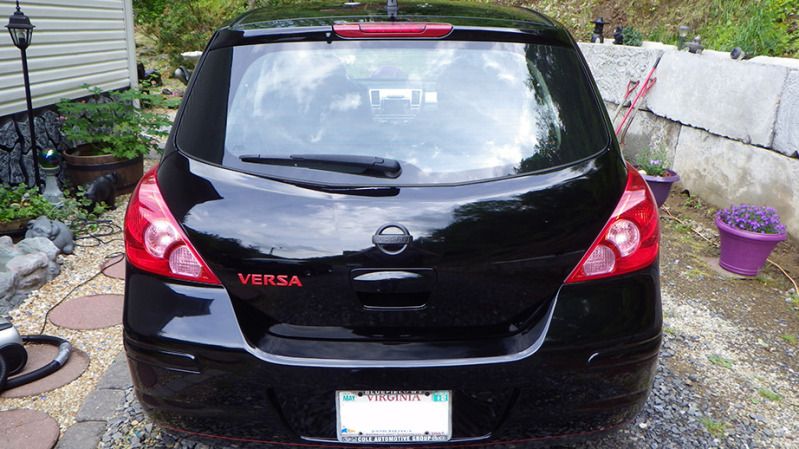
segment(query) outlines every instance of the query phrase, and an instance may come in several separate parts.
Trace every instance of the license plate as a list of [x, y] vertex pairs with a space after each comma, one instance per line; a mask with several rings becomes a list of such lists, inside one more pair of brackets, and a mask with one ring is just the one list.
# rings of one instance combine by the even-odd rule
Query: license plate
[[356, 443], [434, 442], [451, 440], [451, 392], [447, 390], [435, 391], [336, 391], [337, 413], [337, 436], [339, 442]]

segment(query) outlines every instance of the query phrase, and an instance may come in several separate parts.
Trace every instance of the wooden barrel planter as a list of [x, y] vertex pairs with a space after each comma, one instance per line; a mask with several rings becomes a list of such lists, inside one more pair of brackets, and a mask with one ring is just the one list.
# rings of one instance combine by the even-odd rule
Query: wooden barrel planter
[[0, 235], [7, 235], [14, 236], [19, 235], [23, 233], [27, 230], [27, 223], [34, 218], [22, 218], [16, 219], [9, 221], [4, 222], [0, 222]]
[[96, 155], [97, 151], [94, 147], [87, 145], [82, 145], [63, 153], [66, 166], [66, 176], [75, 186], [84, 185], [103, 175], [116, 172], [120, 179], [115, 189], [117, 194], [123, 194], [132, 192], [143, 174], [143, 160], [142, 156], [132, 159], [123, 159], [104, 154]]

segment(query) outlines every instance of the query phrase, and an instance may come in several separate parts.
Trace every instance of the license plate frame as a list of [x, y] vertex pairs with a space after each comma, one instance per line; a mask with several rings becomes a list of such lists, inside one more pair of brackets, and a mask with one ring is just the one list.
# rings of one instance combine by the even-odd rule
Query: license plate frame
[[433, 443], [450, 441], [452, 437], [452, 390], [425, 390], [407, 391], [369, 390], [337, 390], [336, 395], [337, 438], [339, 442], [361, 444], [422, 443]]

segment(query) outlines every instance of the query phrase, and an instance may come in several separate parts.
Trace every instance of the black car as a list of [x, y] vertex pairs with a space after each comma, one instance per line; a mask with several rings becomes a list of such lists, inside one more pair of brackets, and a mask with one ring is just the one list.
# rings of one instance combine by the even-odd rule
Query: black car
[[215, 33], [194, 72], [160, 164], [143, 177], [128, 206], [125, 224], [127, 263], [124, 323], [125, 346], [139, 401], [152, 418], [166, 429], [207, 437], [285, 445], [339, 446], [369, 444], [458, 446], [549, 441], [610, 430], [635, 417], [651, 387], [661, 340], [658, 209], [643, 179], [623, 159], [596, 86], [572, 37], [558, 24], [531, 10], [446, 0], [404, 1], [397, 5], [365, 1], [344, 3], [325, 0], [252, 11]]

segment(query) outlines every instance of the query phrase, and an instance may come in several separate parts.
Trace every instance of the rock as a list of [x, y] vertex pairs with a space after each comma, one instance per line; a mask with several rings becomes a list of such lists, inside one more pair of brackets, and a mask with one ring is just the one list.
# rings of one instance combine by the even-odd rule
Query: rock
[[16, 277], [15, 285], [17, 290], [31, 290], [39, 288], [47, 282], [49, 278], [48, 269], [49, 260], [44, 253], [35, 253], [17, 256], [10, 260], [6, 265], [7, 270], [15, 273]]
[[42, 237], [32, 237], [30, 238], [25, 238], [16, 245], [16, 249], [25, 254], [30, 254], [38, 252], [44, 253], [51, 261], [55, 261], [60, 250], [48, 238]]
[[[680, 133], [673, 168], [681, 175], [683, 185], [694, 195], [699, 195], [705, 201], [718, 207], [727, 207], [732, 203], [767, 204], [777, 209], [789, 232], [794, 235], [799, 235], [799, 209], [794, 206], [799, 203], [799, 164], [776, 152], [719, 137], [702, 130], [684, 126]], [[717, 163], [721, 160], [727, 161], [723, 164]]]
[[7, 151], [11, 150], [15, 146], [19, 139], [19, 135], [12, 119], [8, 119], [3, 121], [2, 125], [0, 125], [0, 148]]
[[1, 267], [10, 260], [15, 257], [23, 253], [13, 244], [11, 237], [7, 236], [2, 236], [0, 239], [0, 267]]
[[0, 307], [4, 303], [8, 302], [13, 298], [16, 293], [16, 288], [15, 283], [16, 277], [15, 273], [11, 272], [4, 271], [0, 271]]
[[[647, 104], [653, 113], [681, 123], [708, 130], [715, 134], [765, 147], [771, 147], [780, 100], [789, 70], [785, 67], [759, 64], [745, 64], [729, 59], [708, 58], [683, 52], [665, 52], [657, 71], [657, 82], [649, 94]], [[757, 90], [748, 86], [760, 86]]]
[[777, 118], [776, 133], [774, 139], [774, 148], [784, 154], [795, 157], [799, 157], [799, 126], [796, 125], [799, 123], [799, 71], [792, 71], [789, 75], [786, 82], [786, 86], [781, 99], [779, 113]]
[[70, 229], [62, 222], [55, 220], [50, 220], [45, 216], [41, 216], [28, 223], [28, 230], [25, 235], [26, 238], [37, 237], [44, 237], [50, 239], [56, 247], [66, 254], [71, 254], [74, 248], [74, 238]]

